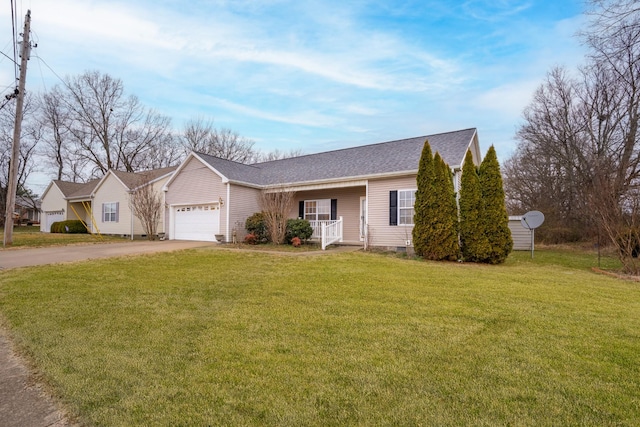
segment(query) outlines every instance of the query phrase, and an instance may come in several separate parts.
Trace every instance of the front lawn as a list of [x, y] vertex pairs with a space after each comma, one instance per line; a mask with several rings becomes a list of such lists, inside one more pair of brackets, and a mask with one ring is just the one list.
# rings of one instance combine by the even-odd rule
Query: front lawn
[[[122, 242], [128, 240], [118, 236], [102, 236], [87, 234], [44, 233], [40, 231], [38, 226], [18, 226], [14, 228], [12, 248], [40, 247], [55, 246], [82, 243], [100, 243], [117, 241]], [[0, 227], [0, 233], [4, 236], [4, 229]], [[0, 241], [0, 250], [2, 250], [2, 246]]]
[[181, 252], [6, 271], [0, 274], [0, 311], [16, 342], [37, 367], [50, 387], [82, 424], [104, 426], [167, 425], [289, 425], [636, 425], [640, 423], [640, 284], [594, 274], [581, 264], [572, 268], [559, 256], [530, 260], [527, 254], [518, 253], [501, 266], [422, 262], [362, 252], [305, 257], [244, 251], [192, 250]]

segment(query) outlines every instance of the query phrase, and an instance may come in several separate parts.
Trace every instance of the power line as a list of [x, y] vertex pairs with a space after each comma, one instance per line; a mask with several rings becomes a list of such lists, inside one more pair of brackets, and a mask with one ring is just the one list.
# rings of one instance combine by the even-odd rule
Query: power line
[[35, 55], [32, 56], [35, 58], [36, 58], [44, 64], [60, 81], [65, 87], [69, 87], [68, 86], [65, 80], [56, 73], [47, 63], [44, 59], [39, 56]]
[[13, 57], [14, 67], [14, 71], [15, 78], [16, 82], [18, 79], [17, 46], [17, 42], [16, 19], [16, 5], [13, 0], [11, 0], [11, 5], [12, 27], [13, 47], [13, 51], [14, 59]]
[[0, 54], [4, 56], [15, 64], [18, 65], [15, 60], [15, 59], [12, 58], [7, 55], [3, 52], [0, 51]]

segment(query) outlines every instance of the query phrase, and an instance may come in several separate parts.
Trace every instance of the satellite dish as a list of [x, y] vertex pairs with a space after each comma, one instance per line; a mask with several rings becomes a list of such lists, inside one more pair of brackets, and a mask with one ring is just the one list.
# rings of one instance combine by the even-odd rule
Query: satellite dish
[[542, 212], [533, 210], [526, 213], [521, 219], [521, 223], [524, 228], [531, 230], [531, 257], [533, 260], [534, 254], [534, 242], [535, 228], [538, 228], [544, 221], [544, 215]]
[[535, 211], [530, 211], [525, 214], [521, 219], [521, 223], [523, 227], [532, 230], [539, 227], [544, 221], [544, 215], [542, 212], [533, 210]]

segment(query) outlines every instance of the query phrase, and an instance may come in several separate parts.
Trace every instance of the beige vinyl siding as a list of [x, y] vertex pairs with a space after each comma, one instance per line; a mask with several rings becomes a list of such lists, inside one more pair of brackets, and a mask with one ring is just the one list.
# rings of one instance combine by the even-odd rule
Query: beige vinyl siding
[[339, 188], [300, 192], [296, 194], [295, 203], [289, 216], [296, 219], [299, 215], [299, 201], [304, 200], [337, 199], [337, 217], [343, 217], [343, 240], [346, 242], [360, 242], [360, 197], [366, 196], [366, 187], [349, 187], [347, 188]]
[[[153, 183], [153, 188], [156, 193], [160, 194], [162, 202], [162, 206], [164, 206], [164, 199], [163, 188], [166, 183], [171, 175], [166, 177]], [[158, 225], [157, 230], [158, 233], [165, 233], [165, 217], [168, 221], [168, 216], [161, 215]]]
[[205, 165], [195, 158], [191, 158], [187, 164], [183, 167], [170, 184], [166, 195], [167, 199], [166, 201], [169, 205], [184, 204], [192, 204], [216, 202], [221, 198], [226, 201], [226, 184], [223, 184], [220, 176], [215, 173]]
[[[222, 184], [222, 178], [197, 159], [192, 157], [174, 177], [165, 194], [165, 202], [169, 206], [165, 211], [165, 226], [168, 233], [171, 229], [170, 217], [171, 205], [201, 204], [217, 202], [221, 199], [226, 202], [227, 196], [227, 191], [226, 184]], [[224, 205], [220, 210], [220, 233], [226, 233], [226, 213], [227, 209]]]
[[[129, 195], [127, 189], [117, 178], [113, 173], [109, 173], [104, 180], [95, 191], [92, 208], [94, 217], [101, 234], [131, 235], [132, 229], [132, 213], [129, 204]], [[105, 222], [102, 213], [104, 203], [118, 203], [118, 222]], [[139, 220], [133, 216], [134, 224], [133, 235], [142, 234], [142, 227]]]
[[368, 208], [369, 208], [368, 219], [369, 245], [373, 246], [382, 247], [394, 247], [405, 246], [406, 240], [412, 240], [412, 234], [413, 226], [400, 225], [396, 226], [389, 226], [389, 197], [391, 191], [417, 189], [416, 174], [408, 177], [369, 181]]
[[50, 230], [46, 230], [47, 223], [46, 218], [46, 212], [51, 212], [64, 211], [64, 217], [68, 219], [68, 213], [69, 209], [63, 194], [55, 184], [52, 183], [42, 200], [41, 205], [42, 218], [40, 227], [42, 232]]
[[513, 242], [513, 250], [531, 250], [531, 230], [528, 229], [522, 226], [521, 221], [522, 216], [510, 216], [508, 224], [510, 230]]
[[[242, 241], [246, 234], [245, 223], [247, 218], [253, 214], [260, 211], [259, 202], [260, 190], [242, 186], [231, 184], [229, 206], [229, 232], [232, 235], [226, 236], [227, 241], [232, 241], [233, 235], [233, 231], [236, 230], [236, 237], [238, 241]], [[226, 228], [222, 228], [221, 233], [227, 233]]]
[[67, 203], [62, 193], [56, 185], [53, 183], [42, 200], [41, 204], [41, 208], [42, 212], [53, 211], [67, 210]]

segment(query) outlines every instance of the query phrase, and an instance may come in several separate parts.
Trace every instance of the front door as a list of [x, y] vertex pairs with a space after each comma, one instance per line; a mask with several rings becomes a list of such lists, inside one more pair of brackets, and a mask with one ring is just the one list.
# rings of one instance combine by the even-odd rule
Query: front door
[[360, 200], [360, 241], [364, 241], [367, 234], [367, 204], [366, 197], [361, 197]]

